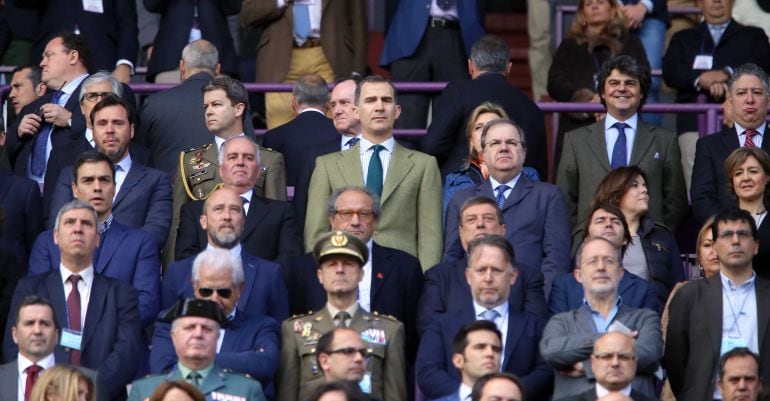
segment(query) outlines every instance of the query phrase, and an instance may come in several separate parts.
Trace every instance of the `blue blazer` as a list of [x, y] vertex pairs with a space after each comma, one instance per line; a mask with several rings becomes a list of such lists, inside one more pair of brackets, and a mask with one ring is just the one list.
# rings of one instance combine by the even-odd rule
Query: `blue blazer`
[[[113, 202], [112, 209], [115, 220], [134, 228], [141, 229], [150, 235], [161, 250], [167, 240], [171, 224], [172, 208], [172, 187], [170, 177], [161, 171], [145, 166], [133, 160], [131, 168]], [[55, 185], [52, 189], [53, 193], [50, 205], [50, 221], [54, 220], [61, 206], [73, 199], [71, 184], [74, 180], [73, 168], [69, 166], [61, 171]]]
[[[273, 319], [264, 315], [248, 315], [240, 311], [227, 323], [221, 347], [216, 357], [215, 363], [219, 366], [239, 373], [248, 374], [260, 381], [264, 389], [270, 384], [279, 365], [280, 343], [280, 331], [279, 324]], [[152, 342], [152, 347], [150, 355], [150, 374], [159, 374], [164, 373], [176, 366], [178, 359], [171, 340], [169, 323], [156, 322]]]
[[[431, 0], [401, 0], [386, 35], [385, 42], [380, 61], [381, 66], [386, 67], [400, 59], [409, 57], [413, 55], [421, 41], [429, 21]], [[485, 34], [484, 27], [483, 14], [477, 4], [477, 0], [458, 0], [457, 4], [460, 28], [466, 53], [469, 56], [472, 45]]]
[[[657, 289], [655, 285], [627, 271], [626, 270], [618, 286], [618, 294], [622, 299], [624, 305], [638, 309], [644, 308], [652, 310], [656, 312], [660, 312], [660, 306], [658, 302], [658, 298]], [[548, 304], [548, 308], [551, 315], [554, 315], [576, 309], [583, 305], [584, 295], [584, 290], [581, 284], [577, 281], [572, 273], [567, 273], [558, 277], [554, 280]]]
[[[121, 396], [125, 398], [127, 384], [133, 380], [140, 362], [144, 359], [146, 349], [142, 336], [139, 314], [137, 293], [135, 289], [115, 279], [103, 276], [97, 272], [94, 276], [83, 332], [81, 359], [81, 365], [98, 372], [98, 384], [100, 391], [106, 391], [111, 399]], [[67, 329], [68, 325], [64, 287], [57, 263], [57, 269], [43, 274], [26, 277], [20, 280], [14, 293], [11, 310], [17, 310], [22, 300], [29, 295], [38, 295], [46, 298], [52, 303], [56, 320], [59, 327]], [[15, 314], [11, 314], [7, 323], [3, 346], [5, 362], [16, 359], [18, 349], [11, 338], [11, 329], [15, 324]], [[56, 361], [66, 363], [69, 359], [69, 350], [58, 344], [54, 351]]]
[[[99, 246], [94, 253], [93, 264], [96, 272], [107, 277], [117, 279], [124, 283], [132, 286], [138, 291], [139, 311], [143, 327], [147, 326], [153, 322], [159, 311], [160, 281], [160, 261], [157, 247], [155, 241], [143, 231], [127, 227], [117, 222], [113, 221], [108, 231], [101, 237]], [[53, 239], [53, 230], [47, 230], [39, 235], [33, 247], [30, 259], [29, 274], [32, 275], [45, 273], [49, 271], [58, 271], [61, 259], [59, 249]]]
[[[418, 353], [416, 367], [418, 385], [425, 396], [431, 398], [438, 398], [458, 391], [462, 378], [452, 363], [452, 343], [455, 336], [463, 325], [475, 320], [475, 314], [471, 303], [462, 311], [436, 315], [422, 336]], [[521, 380], [530, 400], [544, 401], [549, 399], [553, 384], [553, 371], [541, 357], [538, 346], [546, 322], [542, 319], [510, 310], [502, 370], [517, 375]]]
[[[280, 322], [289, 317], [289, 308], [288, 293], [282, 275], [281, 267], [277, 264], [254, 256], [244, 251], [241, 254], [244, 273], [244, 286], [237, 306], [238, 310], [250, 314], [267, 315]], [[161, 310], [169, 309], [179, 298], [195, 298], [191, 281], [192, 264], [195, 256], [172, 263], [167, 269], [162, 283], [161, 300]]]
[[[571, 237], [566, 207], [563, 196], [556, 186], [548, 183], [532, 181], [522, 173], [516, 185], [511, 191], [502, 208], [506, 230], [505, 237], [513, 245], [516, 255], [516, 261], [522, 264], [541, 268], [545, 281], [545, 294], [547, 299], [550, 289], [551, 283], [558, 275], [570, 271], [571, 265], [570, 249]], [[476, 186], [457, 192], [450, 203], [447, 211], [444, 242], [445, 246], [444, 261], [459, 259], [464, 255], [459, 236], [459, 217], [461, 205], [468, 199], [475, 196], [482, 196], [495, 199], [489, 179]]]
[[0, 201], [4, 209], [5, 222], [0, 237], [0, 247], [14, 255], [21, 270], [26, 270], [30, 253], [36, 238], [43, 229], [42, 202], [38, 185], [32, 180], [12, 174], [4, 169], [0, 169]]
[[[432, 318], [440, 314], [457, 312], [467, 309], [467, 305], [474, 301], [465, 274], [468, 259], [464, 258], [453, 262], [445, 262], [431, 268], [425, 273], [425, 282], [418, 306], [418, 328], [421, 333], [427, 328]], [[510, 309], [520, 313], [527, 313], [545, 319], [549, 317], [543, 289], [544, 285], [543, 275], [539, 269], [519, 264], [518, 269], [519, 273], [510, 291], [508, 300]]]

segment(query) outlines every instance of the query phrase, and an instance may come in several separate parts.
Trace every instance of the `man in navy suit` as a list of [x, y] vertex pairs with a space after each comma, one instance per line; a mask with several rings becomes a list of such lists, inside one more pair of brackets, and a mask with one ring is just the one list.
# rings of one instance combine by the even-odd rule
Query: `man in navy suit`
[[296, 186], [303, 165], [307, 162], [307, 148], [332, 140], [339, 139], [339, 135], [332, 122], [326, 115], [329, 99], [329, 92], [327, 83], [321, 76], [314, 74], [307, 74], [299, 77], [293, 88], [292, 106], [297, 116], [287, 123], [270, 130], [263, 137], [263, 146], [284, 154], [287, 178], [286, 182], [288, 186]]
[[[357, 237], [367, 244], [370, 256], [368, 263], [364, 264], [364, 278], [358, 285], [358, 304], [367, 311], [393, 316], [404, 324], [407, 342], [407, 360], [413, 360], [417, 346], [416, 310], [414, 302], [419, 298], [423, 282], [423, 273], [417, 258], [403, 251], [379, 245], [372, 240], [380, 214], [380, 208], [377, 196], [364, 187], [344, 187], [335, 191], [330, 198], [328, 209], [328, 219], [333, 230], [344, 230]], [[297, 259], [290, 265], [288, 275], [292, 314], [306, 313], [322, 309], [327, 304], [327, 293], [319, 281], [317, 274], [317, 266], [311, 252]]]
[[[160, 263], [157, 244], [154, 239], [142, 230], [130, 228], [119, 223], [111, 212], [115, 190], [115, 165], [106, 155], [92, 151], [80, 155], [74, 165], [75, 176], [72, 182], [72, 189], [74, 197], [93, 206], [98, 212], [98, 228], [100, 239], [93, 253], [93, 267], [96, 272], [105, 276], [117, 279], [128, 285], [132, 285], [138, 291], [139, 309], [143, 328], [152, 323], [157, 315], [160, 286]], [[56, 270], [60, 264], [60, 250], [55, 243], [55, 229], [46, 231], [39, 235], [32, 249], [29, 271], [30, 275]]]
[[[57, 326], [61, 328], [61, 340], [54, 350], [55, 360], [85, 367], [98, 371], [98, 387], [112, 399], [125, 398], [126, 388], [137, 372], [137, 368], [144, 354], [137, 294], [136, 290], [118, 280], [104, 276], [97, 272], [92, 261], [99, 239], [97, 212], [93, 206], [80, 200], [74, 200], [62, 207], [57, 217], [52, 239], [60, 250], [61, 257], [54, 268], [48, 269], [48, 265], [44, 266], [45, 273], [27, 277], [20, 280], [13, 297], [12, 310], [18, 310], [23, 299], [32, 294], [47, 298], [53, 306]], [[7, 362], [17, 355], [17, 347], [13, 343], [10, 332], [16, 323], [16, 316], [12, 316], [7, 325], [4, 343], [4, 354]]]
[[42, 202], [39, 187], [35, 182], [27, 178], [19, 176], [0, 168], [0, 199], [4, 213], [5, 221], [2, 227], [2, 235], [0, 235], [0, 248], [13, 254], [20, 268], [26, 270], [30, 253], [37, 235], [44, 229], [42, 211]]
[[426, 135], [420, 138], [420, 150], [437, 158], [443, 176], [460, 169], [468, 156], [468, 143], [466, 135], [467, 120], [474, 109], [485, 101], [493, 102], [502, 106], [510, 118], [521, 126], [526, 134], [527, 146], [525, 165], [535, 168], [544, 180], [548, 177], [545, 118], [542, 112], [529, 96], [508, 82], [507, 77], [511, 70], [510, 49], [502, 39], [491, 35], [483, 37], [473, 44], [468, 62], [468, 70], [472, 79], [452, 80], [442, 91], [433, 108], [433, 118]]
[[[465, 201], [460, 210], [460, 220], [459, 235], [464, 253], [462, 258], [455, 261], [441, 263], [427, 270], [422, 294], [418, 306], [418, 331], [423, 332], [435, 314], [449, 313], [463, 310], [472, 300], [472, 294], [466, 278], [467, 256], [468, 245], [473, 239], [487, 235], [505, 235], [506, 228], [501, 211], [493, 199], [483, 196], [476, 196]], [[545, 319], [549, 316], [545, 300], [543, 275], [539, 268], [521, 264], [517, 262], [518, 277], [510, 290], [508, 300], [510, 309], [518, 312], [531, 314]]]
[[517, 275], [516, 262], [513, 249], [506, 239], [498, 235], [486, 235], [473, 240], [469, 245], [469, 263], [465, 273], [474, 299], [467, 304], [464, 310], [435, 316], [421, 338], [416, 367], [417, 381], [423, 394], [430, 398], [439, 398], [457, 391], [461, 383], [460, 376], [452, 364], [453, 353], [452, 340], [464, 324], [481, 319], [492, 321], [503, 334], [501, 363], [502, 370], [518, 375], [522, 380], [525, 391], [531, 395], [530, 400], [549, 400], [554, 379], [551, 370], [540, 355], [537, 345], [541, 337], [545, 323], [543, 319], [512, 310], [509, 306], [508, 296]]
[[445, 250], [444, 261], [462, 258], [463, 253], [458, 232], [459, 226], [460, 208], [464, 201], [473, 196], [485, 196], [495, 200], [502, 210], [506, 227], [506, 237], [515, 248], [518, 262], [529, 266], [540, 267], [545, 280], [545, 293], [548, 298], [551, 282], [557, 276], [570, 270], [570, 233], [565, 202], [557, 187], [548, 183], [532, 181], [521, 173], [527, 151], [527, 135], [516, 122], [501, 119], [488, 123], [482, 132], [481, 141], [483, 157], [489, 169], [489, 179], [475, 187], [456, 192], [447, 209], [444, 244]]
[[[226, 187], [215, 190], [203, 204], [203, 210], [197, 222], [201, 230], [206, 236], [207, 242], [204, 250], [214, 248], [227, 250], [240, 258], [244, 273], [244, 286], [238, 304], [238, 310], [252, 314], [267, 315], [280, 322], [289, 316], [288, 296], [280, 265], [252, 255], [241, 243], [244, 230], [244, 203], [238, 193]], [[162, 285], [161, 300], [161, 309], [167, 309], [181, 298], [191, 298], [195, 296], [195, 278], [192, 274], [195, 255], [171, 264], [166, 271]], [[265, 234], [274, 234], [273, 230]]]
[[[600, 203], [594, 205], [583, 225], [584, 240], [594, 237], [602, 237], [612, 242], [619, 247], [624, 255], [627, 246], [632, 240], [625, 217], [620, 209], [610, 204]], [[582, 286], [577, 280], [578, 270], [563, 274], [554, 280], [548, 303], [549, 314], [553, 315], [575, 309], [582, 305], [584, 297], [584, 291]], [[657, 312], [660, 308], [656, 286], [650, 282], [626, 271], [621, 278], [618, 289], [618, 294], [622, 297], [624, 305], [636, 308], [646, 308]]]
[[[223, 335], [223, 340], [218, 343], [216, 361], [217, 366], [239, 373], [248, 374], [261, 382], [263, 388], [267, 389], [278, 367], [279, 357], [280, 332], [278, 323], [267, 315], [245, 312], [236, 308], [244, 288], [244, 274], [241, 258], [227, 250], [213, 247], [204, 251], [194, 258], [192, 270], [193, 292], [196, 298], [209, 300], [217, 303], [228, 320]], [[170, 324], [156, 321], [150, 357], [150, 370], [152, 374], [164, 373], [174, 366], [178, 360], [170, 335]]]
[[[243, 234], [239, 244], [250, 254], [265, 259], [275, 261], [284, 266], [294, 257], [300, 255], [302, 250], [300, 237], [292, 206], [287, 202], [268, 199], [257, 194], [255, 185], [260, 177], [260, 150], [255, 142], [247, 136], [237, 136], [224, 142], [219, 153], [219, 174], [222, 179], [223, 188], [233, 191], [241, 197], [245, 216]], [[204, 249], [210, 241], [205, 230], [199, 223], [204, 204], [202, 200], [186, 202], [181, 208], [179, 226], [176, 239], [175, 256], [177, 260], [195, 255]]]
[[[172, 203], [172, 190], [170, 177], [159, 170], [147, 167], [137, 159], [132, 151], [136, 146], [129, 143], [133, 137], [136, 117], [132, 108], [118, 96], [108, 94], [102, 96], [100, 101], [90, 110], [89, 119], [93, 119], [93, 140], [97, 150], [108, 157], [116, 167], [116, 194], [113, 201], [112, 210], [116, 220], [133, 228], [141, 229], [154, 239], [159, 249], [163, 246], [168, 236], [171, 223]], [[55, 215], [61, 205], [72, 199], [71, 186], [74, 178], [72, 166], [68, 166], [61, 171], [54, 187], [45, 193], [51, 193], [50, 215]]]

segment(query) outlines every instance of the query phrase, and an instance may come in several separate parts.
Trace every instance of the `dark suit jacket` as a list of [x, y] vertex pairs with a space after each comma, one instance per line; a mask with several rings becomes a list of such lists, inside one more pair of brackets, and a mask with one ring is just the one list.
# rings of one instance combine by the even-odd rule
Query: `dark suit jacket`
[[[385, 68], [397, 60], [412, 56], [420, 43], [427, 28], [430, 12], [431, 0], [400, 0], [385, 39], [385, 46], [382, 52], [379, 64]], [[470, 54], [471, 46], [484, 35], [484, 10], [480, 1], [474, 0], [457, 0], [457, 7], [460, 29], [466, 54]]]
[[468, 157], [468, 143], [466, 137], [467, 121], [473, 109], [483, 102], [490, 101], [501, 105], [511, 119], [522, 127], [527, 144], [527, 151], [525, 165], [535, 168], [543, 179], [548, 178], [548, 164], [545, 123], [545, 118], [542, 112], [530, 98], [520, 90], [509, 83], [503, 74], [493, 73], [485, 73], [475, 79], [450, 81], [441, 94], [434, 108], [433, 119], [426, 135], [421, 138], [420, 151], [436, 156], [443, 176], [460, 169]]
[[[619, 284], [618, 290], [618, 294], [622, 299], [624, 305], [639, 309], [644, 308], [659, 312], [660, 308], [656, 286], [649, 282], [627, 271], [626, 271]], [[549, 314], [554, 315], [576, 309], [583, 305], [584, 295], [584, 291], [583, 287], [575, 278], [574, 273], [567, 273], [557, 277], [554, 281], [548, 303]]]
[[38, 185], [32, 180], [12, 174], [0, 168], [0, 198], [4, 212], [5, 221], [0, 238], [0, 247], [14, 255], [21, 268], [26, 271], [31, 250], [37, 235], [43, 230], [42, 203]]
[[[147, 167], [132, 158], [132, 166], [125, 178], [123, 183], [112, 204], [112, 210], [115, 220], [133, 228], [137, 228], [147, 233], [155, 242], [159, 249], [163, 247], [168, 236], [171, 223], [172, 207], [172, 190], [170, 177], [162, 171]], [[62, 206], [73, 199], [71, 184], [74, 180], [73, 167], [69, 166], [63, 169], [54, 187], [45, 193], [51, 194], [49, 221], [49, 226], [53, 226], [56, 214]]]
[[[720, 355], [723, 323], [722, 318], [723, 305], [721, 275], [713, 278], [706, 278], [694, 281], [682, 287], [674, 296], [669, 305], [669, 318], [663, 363], [667, 373], [672, 390], [678, 401], [693, 401], [712, 400]], [[758, 340], [759, 354], [766, 358], [770, 353], [770, 338], [768, 338], [768, 326], [770, 322], [770, 281], [758, 277], [755, 284], [756, 292]], [[763, 386], [770, 386], [770, 376], [767, 364], [762, 363], [760, 367], [760, 376]]]
[[[425, 282], [418, 306], [418, 327], [421, 333], [427, 328], [432, 318], [439, 314], [458, 312], [466, 309], [468, 304], [474, 301], [465, 274], [467, 263], [467, 256], [455, 261], [442, 263], [427, 270], [425, 274]], [[508, 300], [510, 309], [520, 313], [525, 313], [545, 319], [549, 317], [543, 288], [544, 284], [543, 274], [539, 269], [518, 263], [518, 274], [515, 282], [511, 288]]]
[[[94, 253], [94, 268], [96, 272], [105, 276], [119, 280], [124, 283], [132, 286], [138, 291], [139, 311], [143, 328], [153, 322], [159, 311], [160, 277], [160, 263], [157, 245], [153, 239], [143, 231], [127, 227], [113, 220], [109, 229], [100, 239], [100, 244]], [[41, 274], [51, 271], [58, 271], [61, 261], [59, 247], [54, 243], [52, 230], [48, 230], [39, 235], [31, 253], [29, 275]]]
[[334, 126], [332, 120], [320, 113], [312, 110], [302, 112], [289, 122], [266, 132], [263, 138], [263, 146], [284, 154], [288, 186], [295, 186], [304, 165], [313, 161], [309, 160], [308, 148], [329, 141], [336, 139], [339, 145], [340, 135]]
[[[665, 82], [677, 91], [676, 103], [694, 103], [698, 95], [702, 93], [708, 98], [708, 103], [717, 103], [722, 101], [710, 96], [708, 91], [696, 90], [694, 86], [696, 80], [705, 70], [693, 70], [693, 64], [697, 54], [713, 54], [712, 70], [719, 70], [727, 66], [735, 68], [749, 61], [756, 64], [766, 71], [770, 71], [770, 44], [767, 36], [762, 29], [754, 27], [744, 26], [733, 20], [729, 24], [723, 33], [718, 44], [714, 43], [705, 21], [694, 27], [680, 31], [673, 35], [663, 60], [662, 70]], [[677, 129], [679, 133], [697, 130], [697, 114], [681, 113], [677, 117]]]
[[[548, 183], [534, 182], [521, 173], [519, 180], [502, 207], [506, 229], [505, 237], [514, 247], [517, 262], [534, 267], [540, 267], [545, 280], [545, 293], [548, 298], [551, 284], [555, 277], [570, 270], [570, 234], [565, 203], [557, 187]], [[460, 258], [464, 255], [459, 236], [460, 207], [468, 199], [475, 196], [485, 196], [495, 200], [490, 181], [487, 180], [477, 186], [459, 191], [453, 197], [447, 210], [445, 234], [444, 240], [445, 248], [444, 261]]]
[[316, 158], [327, 154], [336, 152], [341, 150], [341, 140], [339, 136], [332, 140], [328, 140], [324, 142], [308, 148], [304, 151], [307, 162], [302, 165], [294, 186], [294, 193], [293, 202], [298, 223], [300, 227], [304, 227], [305, 223], [305, 218], [307, 210], [309, 186], [313, 171], [315, 167]]
[[[579, 395], [567, 397], [555, 401], [596, 401], [597, 399], [596, 389], [592, 389]], [[658, 401], [658, 399], [647, 396], [633, 389], [631, 391], [630, 398], [635, 401]]]
[[[241, 254], [243, 266], [245, 283], [238, 304], [238, 310], [252, 314], [267, 315], [280, 322], [289, 317], [289, 306], [288, 295], [279, 265], [252, 255], [245, 250]], [[162, 284], [161, 301], [161, 310], [169, 309], [179, 298], [194, 298], [191, 278], [194, 256], [173, 263], [166, 270]]]
[[197, 4], [197, 20], [202, 38], [212, 43], [218, 51], [222, 73], [235, 77], [239, 76], [237, 55], [232, 36], [228, 27], [227, 16], [238, 14], [241, 8], [241, 2], [237, 0], [218, 1], [214, 0], [200, 0], [194, 3], [186, 0], [144, 0], [143, 4], [147, 11], [162, 15], [155, 38], [153, 54], [148, 64], [147, 78], [149, 82], [154, 82], [156, 73], [178, 69], [183, 48], [189, 43], [190, 33], [194, 19], [194, 4]]
[[[423, 284], [423, 272], [417, 258], [405, 252], [392, 248], [384, 247], [372, 242], [372, 270], [370, 300], [370, 311], [393, 316], [405, 325], [407, 349], [407, 359], [412, 360], [416, 353], [417, 345], [417, 312], [414, 303], [420, 296]], [[317, 277], [317, 265], [313, 259], [312, 254], [308, 253], [292, 262], [288, 272], [289, 278], [288, 283], [292, 315], [321, 310], [327, 303], [327, 294]]]
[[[127, 384], [131, 382], [136, 374], [139, 363], [144, 357], [145, 349], [142, 338], [136, 289], [117, 280], [95, 273], [92, 285], [86, 317], [83, 327], [83, 337], [81, 347], [81, 366], [98, 371], [98, 389], [107, 393], [110, 399], [125, 397]], [[58, 326], [62, 328], [68, 328], [65, 293], [60, 272], [58, 268], [43, 274], [26, 277], [20, 280], [14, 294], [12, 310], [17, 310], [21, 301], [27, 296], [34, 294], [44, 297], [51, 301]], [[11, 328], [15, 323], [15, 314], [7, 321], [3, 349], [6, 363], [16, 358], [18, 350], [11, 337]], [[56, 361], [69, 361], [69, 350], [58, 344], [54, 351]]]
[[[630, 158], [630, 165], [635, 165], [644, 170], [648, 177], [647, 185], [649, 196], [649, 214], [656, 220], [675, 230], [687, 215], [688, 205], [677, 137], [674, 133], [653, 125], [649, 125], [638, 119], [637, 131]], [[605, 142], [604, 120], [566, 133], [562, 154], [557, 173], [556, 182], [565, 197], [571, 228], [580, 227], [589, 208], [591, 200], [599, 183], [611, 170]]]
[[[251, 375], [262, 383], [264, 389], [270, 384], [279, 365], [280, 333], [279, 324], [273, 319], [267, 316], [259, 314], [248, 314], [238, 311], [232, 320], [228, 321], [220, 349], [217, 354], [215, 362], [219, 367], [230, 369], [234, 372]], [[159, 374], [167, 372], [177, 364], [178, 359], [171, 340], [169, 323], [156, 322], [150, 356], [150, 374]]]
[[[322, 0], [322, 10], [320, 32], [321, 43], [324, 54], [334, 73], [335, 78], [339, 79], [350, 76], [352, 72], [364, 73], [366, 68], [368, 32], [366, 10], [365, 4], [359, 0]], [[257, 61], [256, 82], [283, 82], [290, 65], [293, 45], [293, 7], [278, 8], [276, 1], [244, 0], [239, 18], [243, 26], [259, 26], [264, 29], [257, 50]]]
[[[460, 374], [452, 363], [452, 343], [455, 336], [463, 325], [476, 320], [472, 302], [464, 310], [451, 313], [436, 315], [421, 338], [416, 367], [417, 381], [421, 391], [428, 397], [433, 398], [441, 397], [457, 391], [461, 383]], [[502, 370], [517, 375], [522, 381], [529, 400], [549, 400], [553, 385], [553, 372], [541, 357], [537, 344], [540, 340], [545, 324], [544, 320], [536, 317], [509, 311], [509, 317]]]
[[111, 0], [103, 0], [103, 13], [91, 12], [84, 10], [82, 1], [76, 0], [15, 0], [16, 4], [22, 6], [30, 6], [37, 9], [40, 20], [40, 28], [38, 34], [38, 40], [33, 50], [34, 57], [42, 54], [47, 42], [62, 31], [74, 31], [76, 27], [87, 43], [92, 57], [89, 63], [89, 71], [107, 70], [112, 71], [115, 67], [115, 63], [120, 59], [125, 59], [135, 64], [138, 51], [138, 33], [136, 7], [136, 3], [131, 1]]
[[[693, 170], [691, 190], [692, 207], [693, 215], [701, 225], [707, 219], [721, 210], [726, 208], [735, 207], [737, 203], [733, 194], [729, 192], [724, 169], [724, 162], [732, 152], [740, 147], [738, 136], [735, 128], [727, 128], [716, 133], [700, 138], [697, 142]], [[763, 150], [770, 152], [770, 140], [763, 140], [762, 145]], [[766, 129], [767, 134], [770, 130]]]
[[[244, 229], [241, 239], [241, 244], [246, 252], [264, 259], [275, 261], [284, 266], [288, 266], [289, 260], [302, 254], [301, 239], [291, 205], [286, 202], [267, 199], [253, 194], [244, 225]], [[203, 211], [203, 201], [192, 201], [183, 205], [180, 214], [180, 221], [176, 243], [175, 258], [179, 260], [196, 255], [205, 249], [208, 243], [207, 232], [200, 226], [199, 219]]]

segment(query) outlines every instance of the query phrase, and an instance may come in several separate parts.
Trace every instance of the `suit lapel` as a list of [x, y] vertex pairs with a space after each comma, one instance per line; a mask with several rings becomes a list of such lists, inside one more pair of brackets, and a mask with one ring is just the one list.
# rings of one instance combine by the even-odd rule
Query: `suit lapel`
[[234, 348], [235, 336], [230, 334], [235, 331], [237, 331], [241, 324], [243, 319], [243, 314], [236, 311], [235, 315], [233, 319], [227, 323], [227, 327], [225, 331], [221, 347], [220, 352], [227, 352], [235, 349]]
[[[241, 259], [243, 263], [244, 277], [244, 288], [241, 293], [241, 297], [239, 300], [239, 305], [247, 305], [249, 301], [249, 296], [252, 292], [256, 281], [257, 281], [258, 271], [257, 267], [252, 261], [253, 259], [249, 256], [245, 255], [243, 250], [241, 254]], [[242, 310], [244, 309], [238, 308]]]
[[100, 248], [94, 268], [97, 273], [102, 274], [117, 250], [123, 242], [127, 232], [117, 223], [113, 221], [112, 225], [107, 231], [103, 243], [100, 244]]
[[383, 187], [381, 200], [381, 204], [385, 203], [389, 197], [412, 169], [414, 164], [414, 162], [410, 160], [410, 152], [396, 143], [393, 152], [389, 165], [386, 178]]
[[[64, 293], [64, 287], [59, 269], [57, 263], [57, 267], [48, 274], [45, 281], [45, 287], [48, 294], [42, 294], [43, 296], [47, 295], [52, 304], [59, 327], [63, 329], [69, 327], [68, 320], [68, 316], [66, 308], [66, 297]], [[69, 353], [65, 351], [64, 347], [57, 345], [54, 351], [55, 355], [55, 360], [65, 363], [69, 362]]]
[[717, 276], [708, 280], [705, 291], [706, 291], [704, 310], [709, 315], [706, 319], [708, 326], [708, 335], [711, 337], [712, 349], [715, 354], [720, 356], [722, 332], [722, 314], [723, 308], [722, 287], [720, 278]]
[[[635, 141], [632, 147], [631, 156], [629, 160], [629, 165], [640, 165], [654, 141], [654, 137], [651, 133], [651, 129], [638, 118], [637, 121], [637, 129], [635, 137]], [[658, 157], [662, 157], [662, 155], [657, 155]]]
[[[533, 182], [525, 176], [521, 174], [517, 183], [509, 195], [506, 199], [502, 209], [504, 211], [509, 208], [515, 205], [527, 196], [534, 186]], [[491, 188], [491, 180], [490, 182], [490, 190]]]
[[360, 149], [360, 142], [351, 148], [340, 152], [337, 161], [337, 166], [343, 178], [348, 185], [354, 185], [363, 186], [364, 184], [362, 169], [359, 155]]
[[215, 365], [208, 375], [203, 380], [200, 386], [201, 392], [205, 395], [207, 395], [214, 391], [223, 387], [226, 385], [226, 379], [223, 374], [222, 376], [219, 370]]
[[89, 302], [87, 308], [87, 313], [83, 328], [83, 336], [81, 348], [81, 352], [86, 349], [89, 342], [98, 328], [98, 323], [100, 322], [107, 294], [107, 284], [100, 274], [94, 274], [93, 282], [91, 288], [91, 293], [89, 297]]
[[120, 202], [124, 199], [134, 186], [136, 186], [145, 175], [146, 173], [146, 168], [138, 163], [133, 163], [129, 171], [124, 180], [119, 192], [116, 196], [112, 206], [113, 210], [117, 207]]
[[389, 265], [388, 257], [379, 245], [372, 243], [372, 253], [371, 257], [372, 261], [372, 274], [370, 288], [371, 295], [370, 298], [370, 307], [372, 311], [374, 303], [379, 291], [382, 287], [383, 283], [386, 278], [385, 271]]
[[[736, 149], [740, 147], [740, 143], [738, 138], [737, 131], [734, 126], [730, 129], [723, 131], [719, 134], [719, 137], [723, 143], [724, 149], [729, 150], [724, 154], [728, 155], [730, 151]], [[766, 143], [770, 141], [763, 141], [763, 145], [762, 148], [767, 151], [770, 151], [770, 144]]]
[[247, 238], [257, 227], [261, 221], [265, 219], [267, 213], [270, 211], [263, 200], [257, 196], [256, 191], [252, 191], [252, 197], [250, 203], [248, 212], [246, 215], [246, 220], [244, 226], [244, 231], [242, 235], [243, 239]]
[[514, 358], [513, 352], [520, 338], [526, 322], [515, 313], [509, 310], [508, 315], [508, 323], [505, 347], [504, 346], [505, 360], [505, 365], [507, 368]]
[[[756, 280], [756, 297], [758, 324], [758, 331], [759, 339], [765, 339], [768, 329], [768, 323], [770, 323], [770, 305], [768, 305], [766, 301], [770, 295], [770, 281], [758, 278]], [[758, 344], [760, 353], [764, 350], [761, 342]]]
[[595, 155], [596, 159], [600, 161], [601, 166], [608, 172], [611, 171], [610, 162], [608, 158], [606, 147], [606, 141], [604, 131], [604, 120], [602, 120], [586, 128], [590, 131], [587, 141], [588, 146]]

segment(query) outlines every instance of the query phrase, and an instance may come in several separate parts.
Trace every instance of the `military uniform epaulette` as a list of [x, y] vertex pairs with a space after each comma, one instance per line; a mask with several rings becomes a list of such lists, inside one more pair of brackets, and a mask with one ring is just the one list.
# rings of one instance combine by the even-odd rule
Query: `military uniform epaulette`
[[180, 152], [180, 166], [181, 180], [187, 194], [191, 199], [198, 200], [205, 200], [213, 191], [222, 186], [221, 181], [218, 176], [218, 153], [215, 144], [211, 143]]
[[225, 373], [229, 375], [240, 376], [244, 377], [248, 379], [256, 380], [254, 377], [247, 373], [238, 372], [233, 370], [229, 368], [221, 368], [220, 371], [220, 375], [224, 374]]
[[298, 318], [302, 318], [313, 314], [315, 312], [311, 311], [306, 312], [308, 313], [302, 314], [296, 314], [291, 316], [288, 320], [293, 320]]
[[396, 322], [400, 322], [397, 318], [391, 315], [380, 314], [379, 312], [375, 311], [372, 312], [372, 313], [375, 317], [376, 318], [383, 318]]

